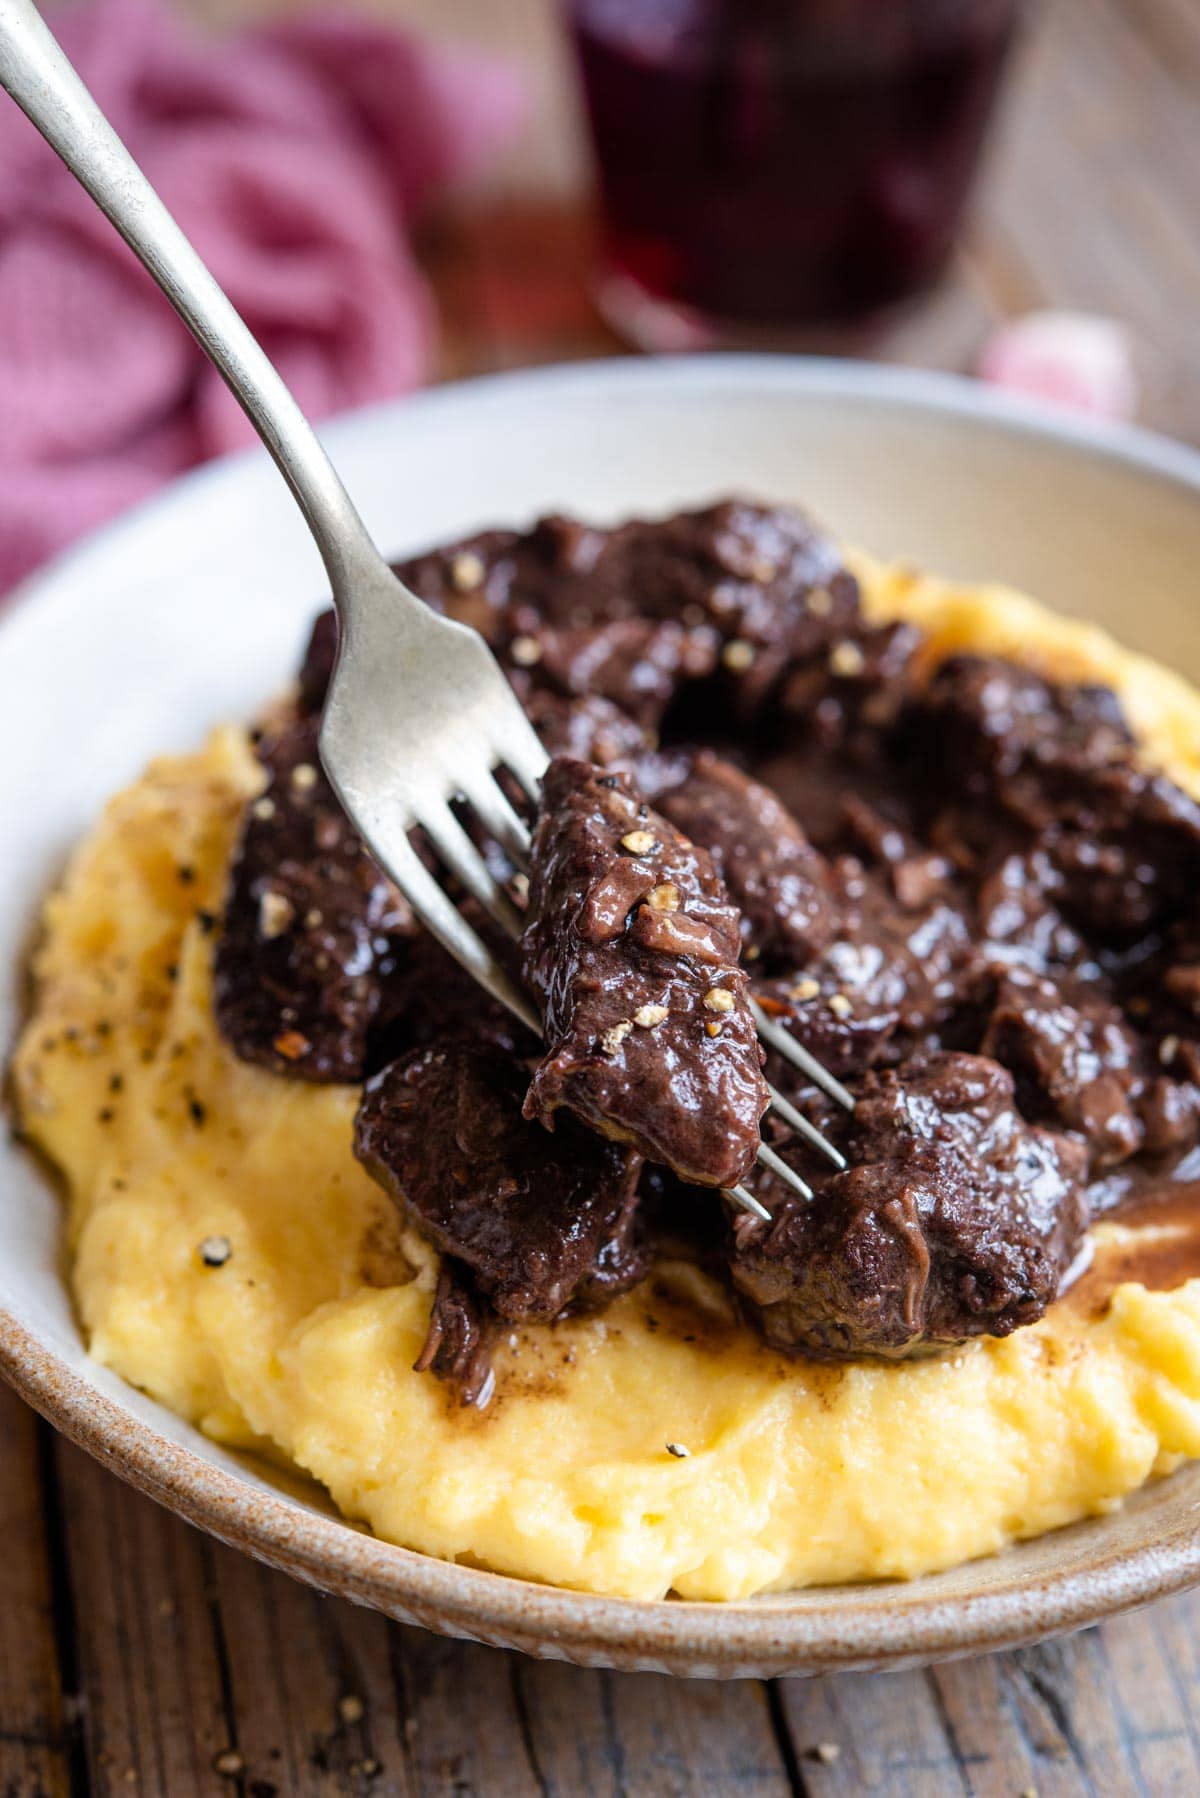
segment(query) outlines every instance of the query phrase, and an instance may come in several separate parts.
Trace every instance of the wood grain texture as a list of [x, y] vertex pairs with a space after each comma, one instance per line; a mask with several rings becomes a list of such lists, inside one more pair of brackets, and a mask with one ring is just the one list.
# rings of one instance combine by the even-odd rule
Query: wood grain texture
[[[699, 1798], [718, 1793], [735, 1798], [847, 1798], [865, 1792], [896, 1798], [1013, 1798], [1032, 1789], [1042, 1798], [1157, 1798], [1200, 1791], [1200, 1596], [1177, 1599], [1067, 1640], [1009, 1654], [901, 1674], [717, 1685], [587, 1671], [428, 1636], [316, 1594], [214, 1543], [120, 1485], [72, 1447], [55, 1449], [73, 1614], [27, 1618], [23, 1652], [36, 1648], [42, 1679], [23, 1735], [40, 1757], [0, 1760], [2, 1794], [164, 1794], [166, 1798], [367, 1798], [371, 1796], [476, 1798]], [[73, 1768], [61, 1728], [54, 1668], [58, 1652], [69, 1669], [61, 1710], [80, 1719], [81, 1754]], [[0, 1666], [5, 1714], [25, 1689], [6, 1655]], [[19, 1526], [27, 1533], [43, 1528], [34, 1513]], [[32, 1427], [7, 1396], [3, 1408]]]
[[[313, 1593], [237, 1556], [125, 1489], [0, 1392], [0, 1798], [335, 1798], [525, 1798], [663, 1798], [667, 1795], [971, 1798], [1160, 1798], [1200, 1792], [1200, 1595], [1176, 1599], [1062, 1643], [913, 1673], [718, 1687], [585, 1671], [429, 1637]], [[940, 292], [884, 330], [831, 346], [920, 365], [967, 369], [995, 322], [1043, 304], [1123, 316], [1137, 334], [1149, 421], [1200, 443], [1200, 4], [1195, 0], [1043, 0], [1023, 51], [965, 240]], [[620, 351], [588, 298], [593, 235], [580, 190], [587, 164], [553, 0], [381, 0], [381, 9], [448, 37], [468, 37], [521, 60], [530, 72], [531, 107], [524, 132], [481, 182], [428, 221], [419, 246], [441, 307], [443, 376]], [[192, 11], [216, 25], [251, 10], [244, 0], [191, 0]]]
[[69, 1791], [69, 1760], [63, 1698], [63, 1670], [59, 1663], [54, 1610], [53, 1543], [40, 1462], [41, 1426], [9, 1390], [0, 1388], [0, 1625], [0, 1794], [43, 1793], [54, 1798]]

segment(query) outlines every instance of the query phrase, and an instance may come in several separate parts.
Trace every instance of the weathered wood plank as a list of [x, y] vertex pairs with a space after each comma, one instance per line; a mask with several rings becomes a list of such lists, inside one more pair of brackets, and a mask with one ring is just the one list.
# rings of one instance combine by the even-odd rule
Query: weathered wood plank
[[1200, 350], [1192, 324], [1200, 305], [1200, 84], [1188, 84], [1151, 46], [1128, 0], [1056, 0], [1043, 8], [1024, 55], [976, 217], [979, 236], [1025, 270], [1042, 304], [1103, 312], [1125, 321], [1135, 336], [1145, 390], [1143, 415], [1149, 423], [1194, 440], [1200, 437]]
[[859, 1793], [919, 1792], [922, 1798], [962, 1798], [972, 1790], [963, 1757], [943, 1721], [935, 1697], [921, 1672], [885, 1675], [837, 1675], [809, 1681], [793, 1680], [778, 1682], [781, 1705], [806, 1790], [818, 1798], [850, 1798]]
[[39, 1466], [39, 1422], [7, 1388], [0, 1388], [0, 1623], [0, 1793], [60, 1795], [70, 1791], [70, 1771], [54, 1613], [52, 1566], [53, 1543], [47, 1528], [43, 1486]]
[[390, 1657], [389, 1625], [378, 1615], [323, 1596], [225, 1549], [213, 1549], [210, 1592], [227, 1675], [230, 1704], [237, 1723], [237, 1750], [244, 1764], [251, 1798], [285, 1798], [294, 1792], [317, 1798], [367, 1798], [367, 1794], [407, 1798], [415, 1789], [409, 1772], [405, 1705], [397, 1700]]
[[925, 1676], [935, 1697], [939, 1715], [967, 1773], [972, 1798], [1011, 1798], [1018, 1792], [1035, 1789], [1041, 1798], [1085, 1798], [1089, 1788], [1077, 1765], [1057, 1754], [1043, 1755], [1023, 1724], [1022, 1712], [1010, 1700], [1011, 1656], [997, 1656], [945, 1664], [929, 1670]]
[[1000, 1678], [1018, 1725], [1041, 1769], [1074, 1767], [1086, 1791], [1101, 1790], [1115, 1798], [1137, 1793], [1138, 1787], [1100, 1643], [1094, 1630], [1066, 1640], [1057, 1640], [1001, 1657]]
[[1190, 1648], [1192, 1675], [1191, 1690], [1176, 1663], [1176, 1644], [1169, 1645], [1159, 1621], [1168, 1607], [1150, 1610], [1116, 1621], [1095, 1633], [1097, 1651], [1107, 1671], [1111, 1700], [1117, 1708], [1120, 1730], [1136, 1788], [1155, 1795], [1200, 1792], [1200, 1758], [1192, 1719], [1197, 1651], [1196, 1624], [1200, 1609], [1194, 1599], [1189, 1606], [1191, 1625], [1178, 1647]]
[[525, 1719], [514, 1699], [516, 1661], [505, 1653], [472, 1644], [445, 1641], [395, 1626], [391, 1635], [391, 1660], [397, 1709], [405, 1714], [409, 1757], [414, 1790], [420, 1794], [454, 1793], [455, 1798], [535, 1798], [546, 1790], [533, 1757]]
[[1122, 0], [1129, 24], [1147, 50], [1156, 55], [1171, 79], [1200, 94], [1200, 13], [1192, 0]]
[[57, 1453], [69, 1573], [74, 1599], [80, 1704], [85, 1721], [90, 1789], [99, 1795], [168, 1792], [175, 1798], [214, 1798], [230, 1789], [214, 1768], [215, 1758], [230, 1745], [235, 1726], [230, 1715], [214, 1633], [206, 1560], [213, 1550], [205, 1538], [129, 1490], [75, 1448], [63, 1443]]
[[621, 347], [596, 312], [588, 289], [593, 256], [591, 225], [577, 206], [567, 206], [552, 197], [533, 196], [489, 203], [472, 196], [444, 214], [422, 235], [422, 260], [436, 295], [441, 328], [439, 370], [443, 378], [543, 363], [611, 355]]
[[[791, 1789], [786, 1760], [777, 1739], [766, 1689], [758, 1682], [680, 1682], [661, 1675], [596, 1675], [617, 1746], [618, 1791], [630, 1798], [701, 1798], [713, 1793], [727, 1793], [732, 1798], [785, 1798]], [[564, 1729], [568, 1727], [571, 1687], [569, 1668], [555, 1671], [564, 1717]], [[540, 1683], [535, 1677], [531, 1688], [538, 1691]]]

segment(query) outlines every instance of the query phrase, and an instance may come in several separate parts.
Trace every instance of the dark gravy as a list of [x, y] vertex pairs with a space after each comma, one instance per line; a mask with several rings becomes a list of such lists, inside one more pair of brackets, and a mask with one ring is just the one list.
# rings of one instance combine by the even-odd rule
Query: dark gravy
[[1200, 1275], [1200, 1179], [1174, 1180], [1167, 1178], [1137, 1186], [1096, 1219], [1100, 1225], [1113, 1223], [1134, 1234], [1119, 1241], [1097, 1241], [1094, 1261], [1061, 1302], [1075, 1305], [1090, 1316], [1104, 1312], [1114, 1290], [1125, 1282], [1137, 1282], [1155, 1291], [1169, 1291]]

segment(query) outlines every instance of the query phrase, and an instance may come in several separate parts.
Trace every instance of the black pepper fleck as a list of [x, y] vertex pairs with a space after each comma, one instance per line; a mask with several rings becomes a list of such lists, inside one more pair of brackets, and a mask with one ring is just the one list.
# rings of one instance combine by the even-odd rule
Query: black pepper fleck
[[199, 1245], [200, 1259], [207, 1268], [218, 1268], [223, 1266], [230, 1260], [232, 1253], [232, 1244], [227, 1236], [215, 1235], [205, 1238]]

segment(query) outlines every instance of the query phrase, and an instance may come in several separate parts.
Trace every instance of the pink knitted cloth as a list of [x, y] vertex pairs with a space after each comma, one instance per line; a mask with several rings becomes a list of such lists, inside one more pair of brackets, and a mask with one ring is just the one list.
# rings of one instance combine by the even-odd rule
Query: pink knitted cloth
[[[50, 16], [64, 47], [114, 125], [308, 411], [313, 417], [410, 388], [428, 372], [433, 326], [430, 298], [406, 243], [406, 224], [431, 193], [480, 160], [517, 120], [523, 95], [512, 70], [466, 53], [434, 48], [337, 7], [224, 39], [203, 39], [153, 0], [100, 0]], [[7, 97], [0, 93], [0, 593], [48, 554], [196, 462], [251, 440], [250, 427], [179, 321], [108, 224]]]

